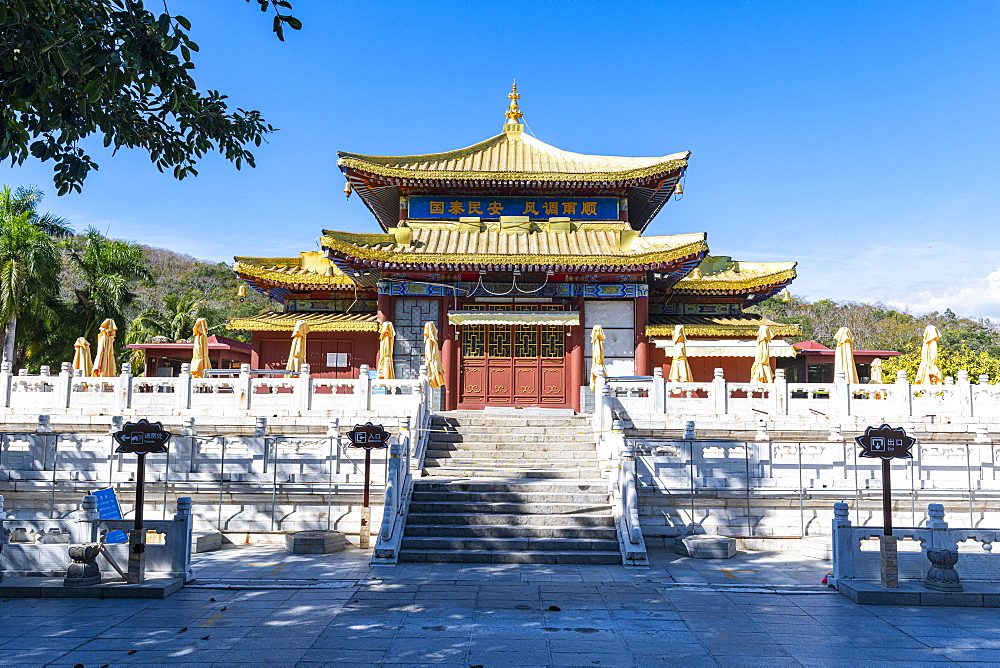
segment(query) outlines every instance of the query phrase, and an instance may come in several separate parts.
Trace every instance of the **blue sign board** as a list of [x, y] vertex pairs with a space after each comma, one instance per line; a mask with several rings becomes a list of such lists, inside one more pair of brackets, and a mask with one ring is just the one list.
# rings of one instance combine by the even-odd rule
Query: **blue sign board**
[[408, 217], [412, 219], [456, 219], [462, 217], [478, 217], [486, 219], [497, 219], [501, 216], [527, 216], [531, 219], [545, 220], [551, 217], [566, 217], [575, 220], [619, 220], [618, 197], [500, 197], [478, 196], [411, 196], [408, 200]]
[[[96, 497], [96, 503], [99, 519], [123, 519], [121, 509], [114, 489], [109, 487], [91, 492], [92, 495]], [[105, 538], [105, 543], [109, 544], [118, 543], [123, 543], [128, 541], [127, 535], [122, 530], [115, 530], [108, 533]]]

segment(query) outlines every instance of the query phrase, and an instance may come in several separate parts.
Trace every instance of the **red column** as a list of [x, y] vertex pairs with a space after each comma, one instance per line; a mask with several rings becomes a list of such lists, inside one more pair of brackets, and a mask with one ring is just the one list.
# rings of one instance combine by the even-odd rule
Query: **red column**
[[648, 296], [636, 297], [635, 304], [635, 373], [638, 376], [650, 375], [649, 362], [649, 343], [645, 331], [648, 319]]
[[392, 305], [391, 296], [386, 294], [379, 293], [377, 297], [377, 318], [380, 323], [391, 319], [392, 317], [391, 309]]
[[586, 331], [582, 298], [577, 298], [575, 305], [580, 314], [580, 326], [572, 328], [572, 332], [568, 342], [569, 352], [567, 370], [569, 379], [567, 384], [571, 405], [574, 411], [581, 412], [580, 389], [584, 382], [584, 338]]

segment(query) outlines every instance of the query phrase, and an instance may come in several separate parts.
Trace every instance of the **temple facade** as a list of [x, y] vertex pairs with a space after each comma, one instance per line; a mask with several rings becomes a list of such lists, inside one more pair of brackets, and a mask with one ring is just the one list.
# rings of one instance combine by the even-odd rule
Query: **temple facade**
[[362, 365], [376, 366], [379, 324], [389, 319], [395, 327], [394, 371], [397, 378], [415, 377], [422, 362], [424, 323], [434, 322], [440, 332], [445, 409], [543, 407], [580, 409], [591, 366], [590, 328], [603, 326], [608, 376], [648, 376], [658, 366], [668, 375], [674, 325], [685, 324], [690, 365], [696, 380], [710, 380], [719, 367], [730, 381], [748, 380], [759, 325], [768, 324], [773, 332], [772, 355], [794, 356], [794, 350], [781, 337], [798, 335], [798, 326], [772, 323], [744, 309], [782, 291], [795, 277], [795, 263], [742, 262], [711, 255], [704, 232], [645, 236], [643, 232], [672, 197], [681, 193], [690, 153], [638, 158], [583, 155], [555, 148], [526, 133], [514, 88], [502, 133], [467, 148], [428, 155], [380, 156], [340, 152], [339, 165], [347, 180], [346, 193], [356, 193], [382, 229], [371, 234], [323, 230], [320, 252], [304, 252], [294, 258], [235, 257], [234, 271], [253, 289], [275, 301], [274, 310], [229, 322], [230, 329], [253, 331], [252, 368], [285, 368], [293, 325], [300, 319], [311, 325], [306, 356], [314, 376], [356, 377]]

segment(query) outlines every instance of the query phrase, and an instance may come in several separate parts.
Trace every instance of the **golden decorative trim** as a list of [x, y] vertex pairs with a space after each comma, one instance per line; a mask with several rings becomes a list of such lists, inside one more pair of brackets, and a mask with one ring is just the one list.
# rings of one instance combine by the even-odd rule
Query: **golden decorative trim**
[[[332, 285], [354, 285], [354, 281], [345, 274], [323, 275], [314, 272], [302, 273], [293, 273], [279, 269], [268, 268], [247, 264], [237, 261], [232, 269], [235, 273], [244, 275], [253, 278], [257, 278], [280, 284], [293, 285], [327, 286]], [[295, 269], [298, 269], [298, 259], [295, 258]]]
[[355, 158], [344, 157], [338, 162], [341, 166], [371, 173], [386, 177], [407, 179], [476, 181], [487, 180], [515, 181], [568, 182], [613, 182], [638, 179], [682, 169], [687, 166], [687, 160], [677, 159], [645, 167], [617, 172], [594, 172], [574, 173], [505, 171], [501, 172], [481, 171], [448, 171], [399, 168], [376, 164]]
[[404, 264], [451, 264], [474, 265], [480, 264], [499, 265], [528, 264], [546, 264], [580, 266], [586, 265], [634, 266], [669, 262], [708, 250], [705, 240], [683, 245], [673, 249], [628, 255], [553, 255], [531, 254], [431, 254], [409, 253], [361, 247], [327, 235], [321, 238], [321, 246], [361, 259]]
[[[362, 314], [354, 316], [346, 316], [342, 314], [291, 314], [276, 313], [272, 314], [263, 314], [247, 318], [237, 318], [229, 320], [226, 325], [228, 330], [259, 331], [283, 331], [292, 332], [298, 319], [306, 322], [312, 332], [379, 332], [379, 323], [374, 315]], [[340, 318], [335, 321], [329, 318]]]
[[752, 277], [745, 279], [729, 280], [694, 279], [686, 278], [681, 280], [674, 286], [674, 290], [738, 290], [777, 284], [794, 279], [797, 275], [795, 269], [790, 269], [781, 272]]
[[[800, 325], [760, 322], [752, 324], [740, 325], [684, 325], [685, 332], [688, 336], [703, 337], [755, 337], [761, 324], [768, 324], [774, 337], [794, 336], [802, 333]], [[667, 337], [672, 336], [675, 324], [667, 325], [647, 325], [645, 329], [646, 336], [655, 337]]]

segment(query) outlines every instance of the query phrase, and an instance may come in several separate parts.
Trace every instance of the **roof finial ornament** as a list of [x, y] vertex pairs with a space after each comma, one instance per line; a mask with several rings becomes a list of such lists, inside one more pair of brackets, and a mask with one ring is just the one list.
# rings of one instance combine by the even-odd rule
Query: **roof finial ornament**
[[516, 101], [520, 99], [520, 95], [517, 91], [516, 81], [514, 81], [512, 85], [512, 91], [508, 95], [508, 97], [511, 101], [508, 110], [504, 113], [509, 123], [519, 123], [523, 115]]

